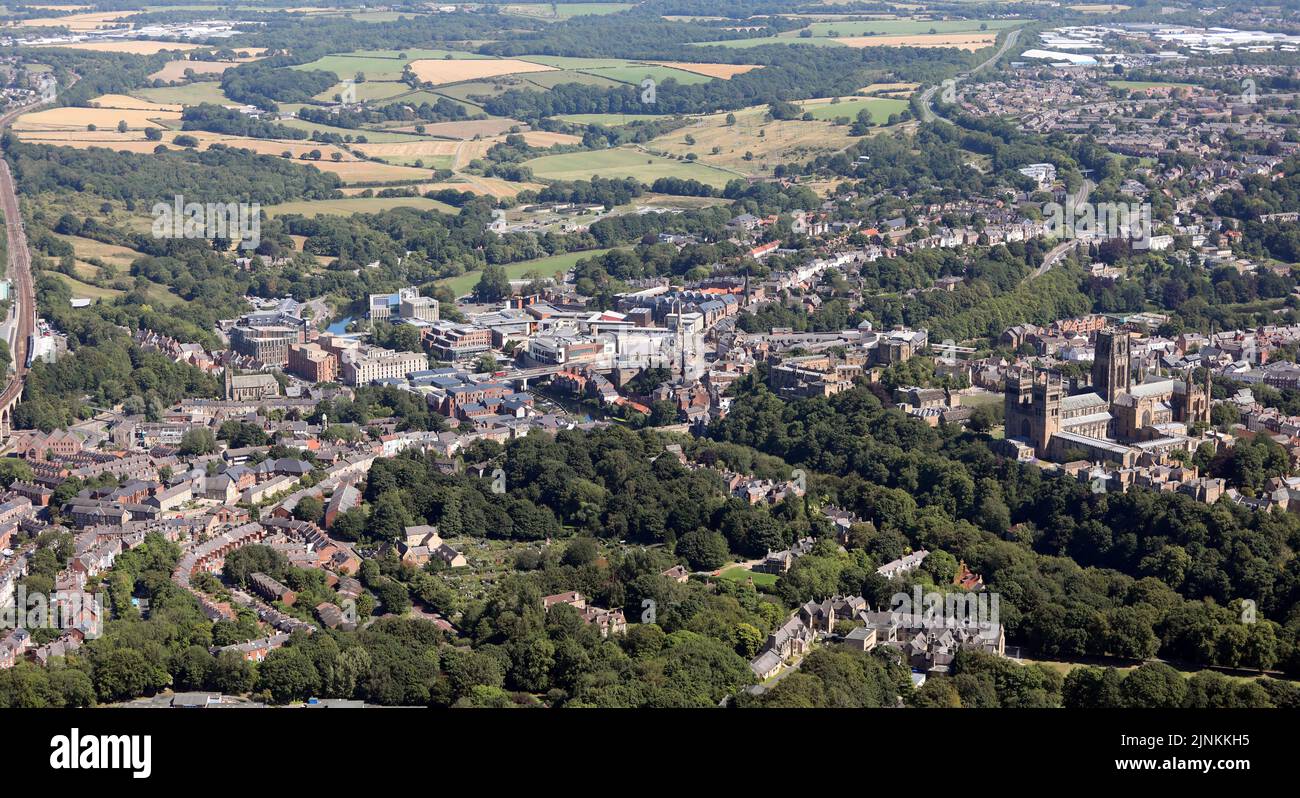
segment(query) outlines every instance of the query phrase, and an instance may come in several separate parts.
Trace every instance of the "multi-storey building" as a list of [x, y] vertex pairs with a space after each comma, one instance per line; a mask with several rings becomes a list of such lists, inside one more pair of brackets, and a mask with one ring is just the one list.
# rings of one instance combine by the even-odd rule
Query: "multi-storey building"
[[333, 382], [338, 379], [339, 359], [334, 353], [326, 350], [316, 343], [293, 344], [289, 349], [288, 360], [288, 370], [303, 379], [314, 383]]
[[424, 333], [426, 343], [430, 348], [434, 356], [442, 360], [453, 361], [487, 351], [491, 348], [492, 342], [491, 330], [468, 325], [443, 322], [435, 322]]
[[399, 352], [376, 347], [348, 351], [343, 358], [342, 367], [343, 381], [349, 385], [365, 385], [377, 380], [390, 379], [404, 379], [407, 374], [427, 368], [428, 364], [427, 358], [423, 353]]
[[427, 322], [435, 322], [439, 320], [439, 304], [435, 298], [421, 296], [415, 287], [406, 287], [394, 293], [384, 294], [370, 294], [368, 304], [371, 321], [381, 321], [393, 319], [406, 319]]
[[260, 327], [237, 325], [230, 330], [231, 348], [241, 355], [247, 356], [266, 365], [283, 367], [288, 363], [290, 346], [305, 342], [305, 331], [301, 328], [281, 325]]

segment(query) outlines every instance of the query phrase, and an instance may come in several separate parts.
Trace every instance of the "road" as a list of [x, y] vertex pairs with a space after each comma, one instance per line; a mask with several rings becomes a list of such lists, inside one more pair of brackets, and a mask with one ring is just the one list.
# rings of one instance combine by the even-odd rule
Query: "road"
[[[1057, 245], [1047, 253], [1042, 263], [1027, 279], [1040, 277], [1060, 262], [1074, 249], [1084, 243], [1085, 239], [1070, 238]], [[1076, 208], [1086, 202], [1096, 184], [1092, 181], [1085, 179], [1072, 199], [1072, 204], [1067, 207]]]
[[[1002, 57], [1009, 49], [1015, 45], [1021, 31], [1019, 28], [1010, 32], [999, 49], [992, 56], [973, 68], [969, 72], [956, 76], [954, 84], [988, 67]], [[931, 122], [937, 119], [943, 119], [933, 112], [932, 106], [933, 96], [941, 86], [932, 86], [921, 94], [920, 103], [923, 122]]]
[[[29, 342], [35, 329], [35, 302], [30, 260], [23, 221], [19, 208], [15, 184], [7, 161], [0, 159], [0, 205], [3, 209], [7, 236], [8, 276], [14, 286], [11, 294], [14, 304], [14, 313], [17, 320], [13, 346], [11, 352], [14, 370], [0, 395], [0, 409], [8, 408], [21, 397], [28, 371], [27, 364]], [[32, 106], [18, 108], [0, 117], [0, 133], [4, 132], [17, 116], [29, 110]]]

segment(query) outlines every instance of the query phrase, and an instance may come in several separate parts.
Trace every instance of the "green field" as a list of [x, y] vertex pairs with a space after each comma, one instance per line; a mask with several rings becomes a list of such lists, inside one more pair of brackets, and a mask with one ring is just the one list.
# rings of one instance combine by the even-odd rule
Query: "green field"
[[453, 170], [455, 157], [451, 155], [412, 155], [408, 156], [396, 155], [386, 155], [379, 158], [385, 163], [403, 166], [417, 166], [417, 161], [420, 162], [418, 168], [439, 169]]
[[392, 58], [376, 58], [344, 54], [342, 55], [328, 55], [311, 62], [290, 67], [297, 70], [321, 70], [335, 73], [341, 79], [349, 79], [359, 72], [363, 73], [369, 80], [392, 81], [400, 79], [406, 62]]
[[653, 79], [657, 84], [672, 79], [681, 84], [688, 85], [706, 83], [714, 79], [707, 76], [663, 66], [646, 64], [630, 64], [625, 66], [582, 70], [585, 74], [598, 76], [625, 83], [638, 84], [647, 78]]
[[625, 66], [633, 63], [624, 59], [575, 57], [544, 55], [522, 55], [516, 57], [520, 60], [555, 67], [562, 70], [611, 68]]
[[745, 582], [752, 577], [755, 587], [773, 587], [779, 578], [774, 574], [750, 571], [738, 566], [730, 566], [720, 572], [719, 578], [737, 582]]
[[483, 59], [493, 57], [474, 53], [454, 50], [409, 48], [401, 50], [359, 50], [344, 55], [356, 57], [389, 59], [400, 60], [400, 56], [405, 55], [405, 62], [424, 59], [441, 59], [449, 56], [453, 59]]
[[[995, 30], [1022, 25], [1024, 20], [976, 20], [935, 21], [919, 20], [868, 20], [836, 22], [818, 22], [807, 26], [814, 38], [828, 37], [833, 30], [840, 37], [854, 37], [872, 35], [900, 35], [923, 34], [933, 31], [940, 34], [979, 31], [984, 24], [986, 30]], [[782, 37], [798, 38], [798, 31], [783, 33]]]
[[[68, 275], [58, 272], [50, 272], [67, 284], [73, 297], [88, 298], [95, 300], [109, 300], [124, 295], [124, 291], [111, 288], [103, 288], [89, 283], [83, 282]], [[155, 306], [172, 306], [183, 303], [182, 299], [171, 292], [164, 286], [156, 283], [149, 283], [145, 291], [146, 296]]]
[[648, 184], [661, 177], [692, 179], [720, 188], [739, 176], [734, 173], [697, 163], [668, 159], [628, 149], [620, 148], [594, 152], [579, 152], [539, 157], [523, 163], [540, 179], [569, 181], [590, 179], [595, 174], [606, 178], [629, 176]]
[[[447, 85], [438, 87], [437, 94], [462, 103], [476, 111], [482, 111], [475, 102], [469, 99], [472, 96], [495, 96], [503, 93], [510, 88], [504, 79], [495, 84], [487, 81], [474, 81]], [[522, 88], [517, 85], [513, 88]]]
[[[355, 95], [358, 101], [388, 100], [412, 92], [411, 86], [399, 81], [388, 81], [368, 80], [360, 83], [354, 83]], [[324, 102], [332, 102], [336, 94], [341, 94], [348, 84], [340, 82], [315, 96], [314, 99]]]
[[861, 110], [867, 109], [873, 123], [884, 124], [891, 114], [900, 113], [910, 107], [908, 101], [885, 98], [849, 98], [837, 103], [817, 103], [803, 106], [806, 112], [811, 113], [814, 119], [823, 121], [832, 120], [840, 117], [855, 118]]
[[453, 215], [459, 213], [458, 209], [444, 203], [422, 197], [350, 197], [342, 199], [297, 201], [264, 207], [264, 211], [271, 217], [288, 214], [300, 214], [306, 216], [323, 215], [350, 215], [356, 213], [375, 213], [397, 208], [408, 207], [420, 210], [434, 210]]
[[372, 23], [382, 23], [393, 22], [403, 17], [410, 18], [412, 15], [408, 13], [388, 12], [378, 11], [370, 11], [366, 12], [354, 12], [347, 15], [349, 18], [359, 22]]
[[425, 140], [429, 138], [413, 134], [379, 131], [368, 129], [346, 128], [319, 124], [298, 119], [288, 119], [277, 121], [281, 125], [310, 132], [332, 133], [342, 136], [350, 135], [355, 136], [365, 136], [369, 143], [391, 143]]
[[616, 127], [639, 121], [647, 121], [665, 118], [669, 115], [657, 114], [645, 114], [639, 115], [591, 113], [593, 114], [570, 114], [554, 117], [563, 121], [575, 124], [592, 125], [600, 125], [608, 127]]
[[[527, 261], [523, 261], [504, 265], [509, 280], [521, 280], [529, 272], [535, 270], [545, 276], [550, 277], [557, 271], [571, 269], [579, 260], [602, 255], [612, 248], [572, 252]], [[457, 276], [439, 280], [436, 284], [449, 286], [457, 297], [464, 296], [472, 291], [480, 278], [481, 272], [476, 270]]]
[[126, 292], [108, 288], [103, 288], [83, 282], [60, 272], [46, 272], [54, 275], [69, 286], [73, 298], [89, 298], [94, 300], [105, 299], [111, 299], [122, 295]]
[[529, 73], [517, 75], [520, 79], [544, 89], [549, 89], [562, 84], [573, 83], [609, 88], [623, 86], [626, 81], [618, 80], [612, 77], [602, 75], [597, 72], [585, 72], [570, 70], [559, 70], [561, 71]]
[[197, 105], [203, 103], [208, 103], [228, 105], [234, 103], [222, 91], [217, 81], [203, 81], [179, 86], [133, 90], [130, 95], [154, 102], [170, 104]]
[[717, 46], [732, 49], [742, 49], [770, 45], [798, 45], [821, 46], [844, 46], [833, 39], [825, 38], [769, 37], [738, 39], [704, 42], [693, 42], [691, 46], [704, 47]]

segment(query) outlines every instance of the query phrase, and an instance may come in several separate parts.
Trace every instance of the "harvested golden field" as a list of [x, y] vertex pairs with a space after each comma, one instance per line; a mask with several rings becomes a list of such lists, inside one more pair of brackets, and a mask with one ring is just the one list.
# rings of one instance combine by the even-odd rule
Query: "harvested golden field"
[[580, 143], [583, 139], [576, 135], [554, 132], [535, 130], [529, 130], [521, 134], [528, 145], [536, 147], [549, 147], [557, 145], [571, 145]]
[[436, 85], [475, 80], [513, 74], [550, 71], [556, 71], [555, 67], [514, 59], [427, 59], [413, 61], [410, 66], [415, 75], [422, 81], [432, 82]]
[[761, 68], [761, 65], [705, 63], [673, 62], [653, 61], [652, 63], [714, 78], [729, 79], [737, 75]]
[[154, 111], [161, 112], [174, 112], [178, 113], [183, 109], [182, 105], [175, 103], [160, 103], [128, 95], [118, 94], [105, 94], [90, 101], [91, 106], [99, 108], [107, 108]]
[[[521, 128], [527, 127], [524, 123], [512, 119], [494, 118], [492, 119], [434, 123], [424, 125], [424, 130], [427, 135], [457, 139], [471, 139], [477, 136], [487, 137], [500, 135], [517, 126]], [[414, 132], [414, 126], [408, 125], [403, 127], [393, 129], [405, 132]]]
[[[125, 133], [119, 133], [114, 125], [96, 131], [76, 130], [18, 130], [19, 137], [25, 141], [84, 149], [92, 147], [102, 147], [124, 152], [151, 153], [161, 144], [175, 148], [174, 139], [181, 134], [191, 136], [199, 142], [197, 149], [204, 150], [217, 142], [233, 148], [247, 149], [259, 154], [279, 156], [288, 151], [295, 160], [315, 150], [322, 154], [321, 164], [333, 163], [332, 156], [336, 151], [343, 161], [359, 162], [358, 158], [344, 148], [326, 144], [303, 141], [269, 140], [219, 134], [203, 131], [164, 131], [162, 141], [150, 141], [144, 138], [142, 130], [133, 128]], [[313, 160], [302, 163], [318, 163]]]
[[431, 174], [430, 170], [365, 161], [348, 161], [338, 162], [324, 159], [320, 161], [312, 161], [308, 164], [315, 166], [322, 171], [335, 173], [346, 183], [383, 183], [428, 179]]
[[414, 157], [437, 156], [454, 156], [463, 143], [458, 141], [412, 141], [410, 142], [376, 143], [358, 144], [353, 148], [373, 157]]
[[[127, 10], [123, 11], [95, 12], [54, 17], [25, 20], [20, 24], [24, 27], [65, 27], [74, 32], [83, 31], [91, 31], [106, 27], [112, 27], [111, 23], [119, 19], [141, 13], [140, 11]], [[53, 6], [49, 7], [58, 10], [66, 10], [70, 7]]]
[[446, 158], [451, 160], [445, 166], [449, 168], [457, 169], [465, 167], [474, 159], [481, 158], [497, 140], [491, 139], [458, 141], [436, 140], [386, 143], [372, 143], [353, 145], [354, 149], [358, 150], [372, 157], [399, 160]]
[[24, 141], [56, 144], [83, 142], [89, 145], [108, 146], [115, 143], [134, 140], [144, 140], [141, 134], [121, 133], [113, 127], [90, 131], [82, 129], [78, 130], [18, 130], [19, 137]]
[[167, 63], [160, 69], [148, 76], [150, 80], [176, 81], [185, 80], [185, 71], [190, 70], [199, 75], [219, 74], [230, 68], [238, 65], [240, 61], [203, 61], [176, 60]]
[[939, 34], [887, 35], [836, 38], [835, 42], [852, 47], [919, 47], [923, 48], [938, 47], [947, 47], [972, 51], [991, 46], [997, 40], [995, 31]]
[[61, 107], [22, 115], [13, 125], [14, 131], [87, 131], [88, 125], [94, 125], [98, 128], [115, 130], [120, 122], [125, 121], [129, 129], [141, 130], [147, 127], [165, 126], [166, 122], [180, 122], [180, 113], [175, 111], [102, 108]]
[[86, 42], [44, 45], [35, 45], [40, 47], [76, 49], [99, 52], [132, 54], [139, 55], [152, 55], [165, 50], [170, 51], [184, 51], [200, 48], [198, 44], [142, 40], [123, 40], [115, 41]]
[[536, 183], [515, 183], [498, 178], [484, 177], [473, 175], [458, 175], [458, 182], [447, 182], [423, 184], [417, 187], [421, 193], [450, 189], [463, 192], [468, 192], [495, 197], [512, 197], [524, 190], [540, 190], [546, 186]]
[[[332, 155], [337, 152], [343, 161], [355, 161], [360, 160], [345, 148], [333, 145], [307, 141], [271, 140], [218, 134], [202, 131], [185, 131], [185, 135], [192, 135], [200, 141], [200, 149], [207, 149], [212, 143], [221, 143], [233, 148], [247, 149], [259, 154], [280, 156], [288, 150], [294, 159], [317, 150], [322, 154], [322, 161], [332, 160]], [[165, 134], [165, 138], [170, 142], [175, 136]]]
[[128, 152], [140, 154], [151, 154], [161, 142], [154, 142], [141, 139], [115, 139], [111, 140], [62, 138], [58, 139], [41, 138], [38, 134], [20, 134], [21, 140], [32, 143], [66, 147], [77, 149], [88, 149], [94, 147], [110, 149], [120, 152]]
[[892, 94], [910, 94], [916, 90], [920, 85], [916, 83], [873, 83], [860, 90], [865, 94], [879, 93]]
[[451, 168], [456, 171], [467, 167], [473, 160], [482, 158], [495, 142], [481, 139], [462, 142], [455, 154]]

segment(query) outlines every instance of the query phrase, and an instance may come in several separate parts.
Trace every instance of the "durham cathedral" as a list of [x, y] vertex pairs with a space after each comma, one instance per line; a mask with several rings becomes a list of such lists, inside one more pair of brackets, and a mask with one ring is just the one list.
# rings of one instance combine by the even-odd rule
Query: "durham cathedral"
[[1048, 369], [1026, 369], [1010, 374], [1005, 385], [1005, 435], [1033, 447], [1035, 457], [1062, 461], [1068, 453], [1084, 452], [1088, 460], [1112, 462], [1122, 466], [1132, 466], [1143, 460], [1158, 462], [1175, 449], [1191, 450], [1188, 434], [1194, 424], [1210, 421], [1210, 391], [1208, 371], [1205, 386], [1195, 384], [1191, 370], [1177, 379], [1140, 372], [1136, 383], [1130, 361], [1131, 333], [1111, 327], [1098, 332], [1090, 384], [1070, 395], [1063, 375]]

